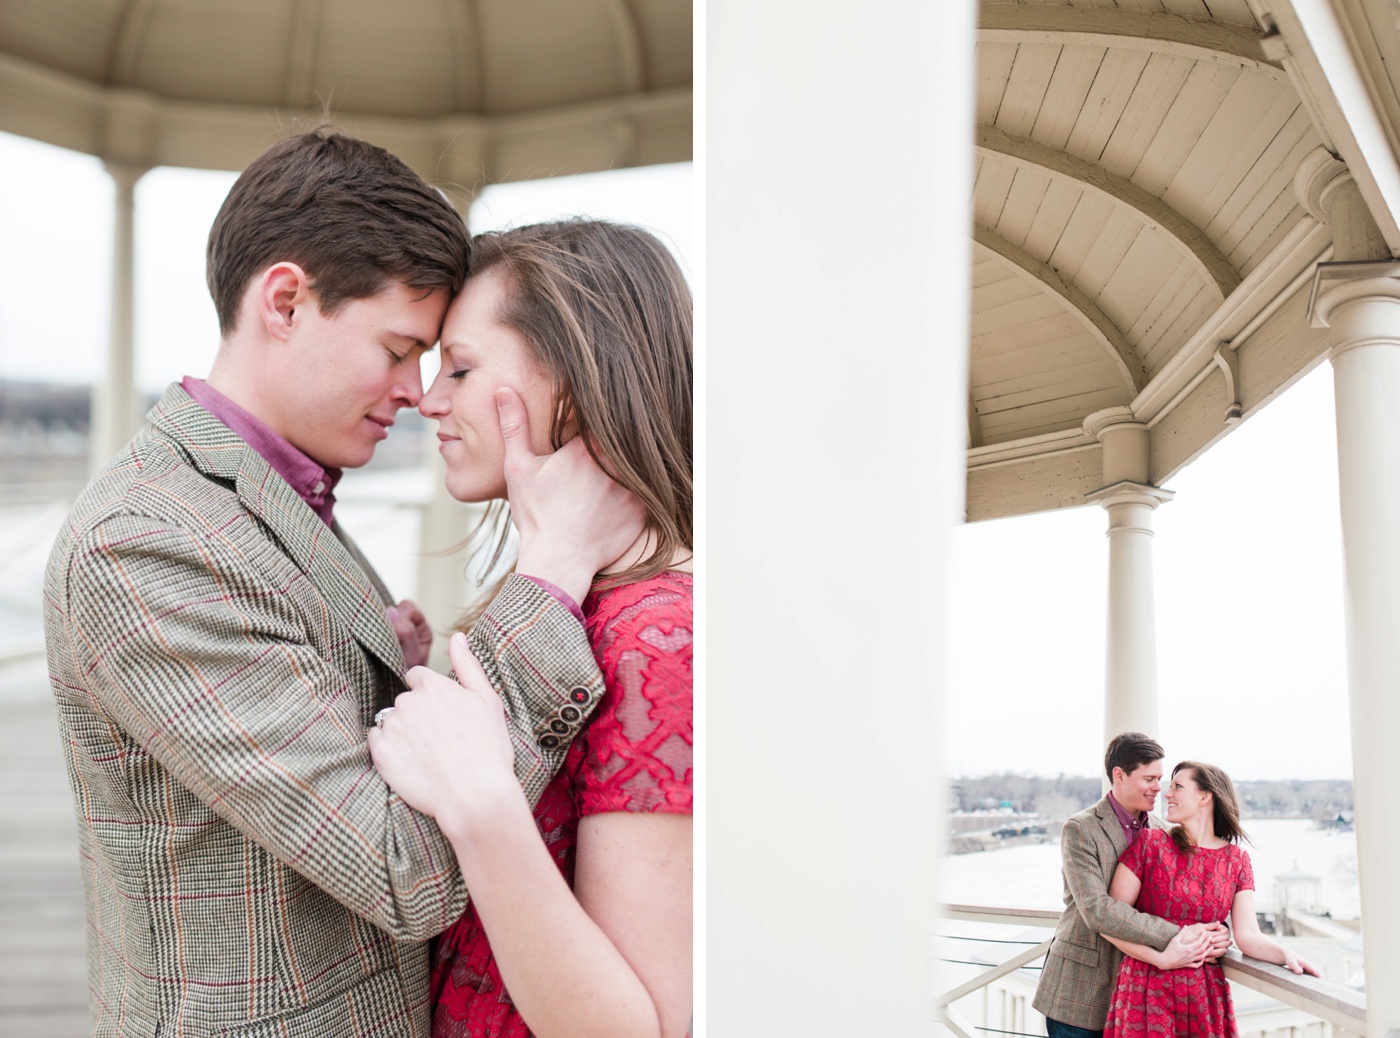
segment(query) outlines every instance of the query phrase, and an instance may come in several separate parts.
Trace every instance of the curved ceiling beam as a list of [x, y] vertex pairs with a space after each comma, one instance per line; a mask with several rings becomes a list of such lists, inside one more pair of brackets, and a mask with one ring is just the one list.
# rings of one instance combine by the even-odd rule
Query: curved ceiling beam
[[457, 110], [463, 112], [480, 112], [485, 102], [484, 94], [485, 88], [484, 44], [479, 15], [474, 0], [450, 0], [446, 8], [451, 32], [454, 40], [453, 54], [454, 98]]
[[111, 86], [122, 87], [129, 85], [141, 47], [144, 43], [155, 0], [130, 0], [121, 14], [109, 54], [106, 83]]
[[988, 251], [999, 257], [1016, 273], [1031, 280], [1039, 287], [1050, 291], [1077, 313], [1114, 362], [1122, 378], [1134, 397], [1144, 389], [1148, 381], [1146, 369], [1124, 333], [1081, 289], [1064, 279], [1057, 271], [986, 227], [976, 224], [973, 234], [974, 241]]
[[[286, 105], [296, 107], [308, 105], [313, 99], [316, 46], [321, 17], [321, 0], [297, 0], [291, 13], [291, 25], [287, 41], [287, 67], [283, 98]], [[322, 99], [323, 106], [328, 109], [333, 99], [327, 97]]]
[[1242, 68], [1285, 82], [1287, 77], [1281, 65], [1267, 56], [1262, 45], [1264, 34], [1252, 28], [1167, 13], [1107, 8], [1086, 8], [1032, 4], [979, 4], [979, 41], [1002, 43], [1042, 43], [1060, 45], [1083, 45], [1144, 50]]
[[640, 30], [635, 14], [627, 0], [608, 0], [606, 6], [608, 14], [615, 27], [620, 51], [620, 69], [627, 91], [640, 92], [646, 88], [648, 81]]
[[1160, 198], [1126, 178], [1110, 172], [1101, 166], [1052, 147], [987, 126], [978, 126], [976, 149], [1012, 163], [1073, 181], [1098, 193], [1117, 205], [1127, 207], [1152, 228], [1164, 233], [1217, 289], [1225, 299], [1240, 285], [1241, 275], [1205, 232]]
[[969, 392], [967, 411], [967, 449], [973, 449], [983, 445], [984, 438], [980, 419], [973, 396]]

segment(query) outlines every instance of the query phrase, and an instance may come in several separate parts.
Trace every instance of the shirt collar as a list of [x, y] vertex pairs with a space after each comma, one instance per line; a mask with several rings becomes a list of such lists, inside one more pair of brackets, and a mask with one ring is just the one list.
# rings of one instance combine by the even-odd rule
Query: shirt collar
[[343, 474], [341, 469], [323, 467], [238, 404], [201, 380], [186, 376], [182, 381], [181, 386], [192, 398], [253, 448], [298, 494], [328, 526], [332, 523], [335, 499], [333, 490]]
[[1147, 821], [1146, 812], [1141, 812], [1136, 815], [1130, 814], [1116, 799], [1111, 790], [1106, 796], [1118, 820], [1125, 830], [1134, 829], [1140, 829], [1146, 825]]

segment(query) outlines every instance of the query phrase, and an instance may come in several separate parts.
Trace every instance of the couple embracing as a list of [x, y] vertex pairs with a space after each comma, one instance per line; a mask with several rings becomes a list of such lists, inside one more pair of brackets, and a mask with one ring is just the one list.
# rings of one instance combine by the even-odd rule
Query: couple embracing
[[[81, 494], [49, 557], [44, 608], [50, 675], [76, 808], [85, 894], [92, 1034], [106, 1036], [683, 1035], [691, 1012], [691, 304], [688, 286], [664, 246], [640, 230], [586, 220], [543, 225], [472, 238], [443, 196], [382, 148], [324, 129], [277, 142], [238, 177], [210, 232], [207, 271], [222, 343], [209, 377], [171, 385], [134, 439]], [[404, 406], [437, 421], [449, 492], [462, 501], [495, 501], [484, 538], [519, 531], [517, 563], [482, 613], [448, 643], [456, 678], [424, 668], [434, 632], [414, 602], [395, 600], [335, 518], [333, 490], [344, 469], [366, 464]], [[441, 371], [425, 393], [418, 362], [441, 339]]]
[[1152, 812], [1164, 778], [1164, 753], [1159, 743], [1140, 732], [1115, 736], [1106, 750], [1104, 767], [1112, 788], [1100, 802], [1067, 820], [1061, 836], [1065, 905], [1032, 1003], [1046, 1018], [1048, 1038], [1084, 1038], [1154, 1033], [1199, 1036], [1237, 1035], [1228, 985], [1219, 961], [1233, 940], [1244, 954], [1316, 976], [1317, 968], [1260, 932], [1254, 908], [1254, 878], [1249, 856], [1239, 843], [1244, 837], [1234, 785], [1221, 768], [1183, 760], [1172, 770], [1166, 795], [1168, 829]]

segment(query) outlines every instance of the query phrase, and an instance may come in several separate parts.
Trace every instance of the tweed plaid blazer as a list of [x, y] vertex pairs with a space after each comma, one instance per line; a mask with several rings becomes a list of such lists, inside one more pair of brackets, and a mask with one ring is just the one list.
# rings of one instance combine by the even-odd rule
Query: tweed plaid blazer
[[[1163, 919], [1140, 912], [1108, 896], [1107, 892], [1127, 839], [1106, 795], [1100, 802], [1067, 820], [1061, 835], [1062, 865], [1065, 907], [1056, 930], [1033, 1001], [1033, 1007], [1049, 1019], [1092, 1030], [1103, 1030], [1122, 955], [1102, 934], [1163, 950], [1181, 928]], [[1159, 819], [1149, 814], [1150, 827], [1164, 827]]]
[[[427, 1036], [429, 1027], [427, 939], [458, 918], [467, 902], [454, 853], [436, 826], [389, 791], [372, 766], [364, 737], [375, 711], [403, 689], [401, 648], [385, 616], [388, 594], [346, 536], [327, 527], [265, 460], [175, 385], [169, 388], [137, 437], [83, 492], [53, 547], [45, 580], [45, 628], [51, 683], [76, 806], [86, 905], [90, 999], [95, 1035], [320, 1038], [327, 1036]], [[532, 800], [538, 798], [604, 687], [585, 634], [568, 610], [526, 578], [513, 578], [470, 637], [511, 716], [518, 774]]]

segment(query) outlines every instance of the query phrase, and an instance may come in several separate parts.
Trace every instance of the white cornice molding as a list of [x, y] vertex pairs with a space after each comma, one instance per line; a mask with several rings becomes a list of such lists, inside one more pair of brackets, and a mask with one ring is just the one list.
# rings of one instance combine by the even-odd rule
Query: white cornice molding
[[[692, 157], [692, 90], [688, 87], [645, 93], [526, 114], [499, 117], [453, 116], [411, 119], [345, 112], [330, 112], [330, 119], [350, 132], [388, 147], [432, 182], [443, 163], [478, 169], [478, 179], [488, 183], [603, 170], [632, 164], [689, 161]], [[7, 55], [0, 55], [0, 130], [87, 154], [140, 165], [239, 170], [293, 124], [308, 117], [307, 111], [172, 101], [141, 91], [111, 91]], [[145, 144], [119, 146], [108, 127], [140, 109]], [[460, 161], [445, 152], [445, 147], [468, 147], [473, 153]]]
[[1080, 427], [1007, 442], [976, 447], [967, 452], [967, 469], [987, 469], [1015, 464], [1033, 458], [1092, 449], [1097, 451], [1102, 447], [1096, 440], [1086, 435]]

